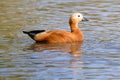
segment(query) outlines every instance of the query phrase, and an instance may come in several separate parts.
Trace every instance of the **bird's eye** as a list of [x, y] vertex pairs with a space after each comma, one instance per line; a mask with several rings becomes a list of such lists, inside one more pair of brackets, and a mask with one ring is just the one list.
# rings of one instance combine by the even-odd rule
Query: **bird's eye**
[[80, 17], [80, 15], [77, 16]]

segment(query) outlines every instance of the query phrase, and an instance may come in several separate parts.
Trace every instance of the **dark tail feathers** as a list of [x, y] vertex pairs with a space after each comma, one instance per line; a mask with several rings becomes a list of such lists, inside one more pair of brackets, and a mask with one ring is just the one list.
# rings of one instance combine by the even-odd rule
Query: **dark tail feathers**
[[33, 40], [35, 36], [35, 35], [42, 32], [45, 32], [45, 30], [35, 30], [31, 31], [23, 31], [24, 34], [28, 34]]
[[29, 32], [25, 31], [22, 32], [25, 34], [29, 34]]

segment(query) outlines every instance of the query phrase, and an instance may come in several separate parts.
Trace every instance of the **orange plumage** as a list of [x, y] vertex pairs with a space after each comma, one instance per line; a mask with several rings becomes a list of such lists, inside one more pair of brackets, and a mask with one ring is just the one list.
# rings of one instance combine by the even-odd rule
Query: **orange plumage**
[[37, 42], [43, 42], [50, 43], [54, 43], [69, 42], [74, 42], [83, 41], [84, 40], [84, 36], [81, 30], [79, 29], [78, 24], [80, 21], [89, 21], [87, 19], [83, 17], [81, 13], [73, 13], [69, 20], [69, 21], [71, 32], [70, 32], [63, 30], [52, 30], [48, 31], [42, 30], [37, 30], [26, 32], [28, 31], [23, 31], [24, 33], [29, 35], [31, 38]]

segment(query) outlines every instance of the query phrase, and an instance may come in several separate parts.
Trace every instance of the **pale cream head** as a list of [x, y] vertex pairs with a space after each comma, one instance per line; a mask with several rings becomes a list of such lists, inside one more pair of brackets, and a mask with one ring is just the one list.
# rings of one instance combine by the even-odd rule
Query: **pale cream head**
[[73, 13], [71, 16], [71, 18], [77, 20], [77, 22], [78, 22], [82, 21], [83, 17], [84, 16], [80, 13]]
[[73, 13], [70, 17], [70, 18], [69, 22], [72, 23], [79, 23], [81, 21], [89, 21], [84, 17], [83, 16], [81, 13]]

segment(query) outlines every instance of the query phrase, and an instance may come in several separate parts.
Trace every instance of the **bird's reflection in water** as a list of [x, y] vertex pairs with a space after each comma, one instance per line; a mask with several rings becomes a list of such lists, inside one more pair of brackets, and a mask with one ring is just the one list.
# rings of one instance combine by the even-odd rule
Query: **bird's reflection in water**
[[[82, 54], [82, 42], [75, 42], [73, 43], [61, 43], [53, 44], [49, 44], [41, 43], [43, 44], [39, 43], [35, 43], [31, 45], [31, 49], [35, 51], [36, 52], [41, 52], [41, 53], [46, 50], [48, 50], [54, 52], [62, 52], [60, 53], [65, 52], [66, 52], [73, 56], [74, 59], [72, 59], [67, 63], [67, 61], [64, 63], [69, 64], [69, 66], [62, 65], [64, 66], [62, 67], [68, 67], [72, 73], [71, 72], [72, 76], [72, 79], [77, 80], [79, 80], [77, 78], [81, 75], [83, 75], [82, 71], [81, 71], [83, 63], [81, 62], [82, 56], [81, 52]], [[67, 79], [66, 77], [65, 79]], [[60, 65], [61, 67], [61, 64]]]
[[51, 44], [41, 43], [35, 43], [31, 45], [31, 49], [35, 51], [36, 52], [41, 52], [45, 50], [48, 50], [58, 52], [68, 52], [69, 53], [76, 58], [79, 56], [80, 59], [80, 54], [82, 53], [82, 49], [81, 45], [82, 47], [82, 42], [75, 42], [73, 43], [53, 43], [55, 44], [51, 43], [53, 44], [49, 43]]

